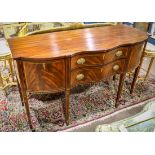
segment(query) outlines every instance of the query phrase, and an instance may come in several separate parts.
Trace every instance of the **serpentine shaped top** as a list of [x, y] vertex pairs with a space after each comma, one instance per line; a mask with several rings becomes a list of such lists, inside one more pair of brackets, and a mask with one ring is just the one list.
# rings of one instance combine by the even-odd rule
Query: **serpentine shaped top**
[[68, 56], [76, 54], [83, 52], [91, 52], [104, 51], [115, 48], [120, 46], [133, 44], [144, 41], [148, 39], [148, 34], [137, 29], [128, 26], [122, 25], [117, 25], [115, 26], [110, 26], [98, 27], [82, 29], [71, 30], [58, 32], [49, 33], [36, 35], [23, 37], [19, 38], [14, 38], [8, 39], [8, 42], [14, 59], [27, 58], [37, 58], [41, 59], [41, 58], [45, 59]]

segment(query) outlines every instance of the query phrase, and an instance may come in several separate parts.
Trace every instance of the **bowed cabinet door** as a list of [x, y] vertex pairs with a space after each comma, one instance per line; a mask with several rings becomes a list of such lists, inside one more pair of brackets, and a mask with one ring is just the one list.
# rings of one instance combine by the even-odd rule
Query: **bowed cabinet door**
[[40, 62], [26, 62], [28, 61], [23, 62], [24, 66], [25, 79], [26, 79], [27, 90], [31, 92], [49, 92], [47, 91], [55, 92], [66, 89], [65, 88], [65, 63], [64, 59], [59, 59], [61, 60], [56, 60]]

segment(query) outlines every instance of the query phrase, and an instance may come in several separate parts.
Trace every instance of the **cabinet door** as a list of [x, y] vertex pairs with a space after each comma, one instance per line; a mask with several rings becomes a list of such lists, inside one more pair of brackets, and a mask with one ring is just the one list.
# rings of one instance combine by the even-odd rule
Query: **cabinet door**
[[24, 69], [26, 81], [26, 83], [28, 91], [42, 92], [43, 91], [52, 91], [54, 92], [62, 90], [65, 88], [65, 62], [62, 58], [62, 60], [49, 61], [36, 63], [37, 62], [24, 62]]

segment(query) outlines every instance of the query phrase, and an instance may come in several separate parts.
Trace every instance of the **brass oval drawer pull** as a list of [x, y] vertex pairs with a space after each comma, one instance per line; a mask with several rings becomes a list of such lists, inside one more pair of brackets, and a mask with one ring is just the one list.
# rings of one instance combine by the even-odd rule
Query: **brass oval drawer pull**
[[123, 54], [123, 52], [121, 51], [117, 51], [115, 55], [118, 57], [122, 56]]
[[118, 71], [120, 67], [119, 65], [114, 65], [113, 68], [114, 71]]
[[84, 78], [84, 74], [78, 74], [76, 77], [77, 80], [82, 80]]
[[77, 64], [84, 64], [86, 60], [84, 58], [80, 58], [77, 60]]

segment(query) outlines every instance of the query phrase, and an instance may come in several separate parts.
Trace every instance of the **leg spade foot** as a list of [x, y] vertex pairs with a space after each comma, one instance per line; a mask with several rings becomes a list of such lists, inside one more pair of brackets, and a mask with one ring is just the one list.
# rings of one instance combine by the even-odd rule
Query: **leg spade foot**
[[31, 119], [29, 106], [27, 96], [25, 94], [23, 100], [24, 98], [24, 104], [27, 116], [29, 125], [31, 130], [33, 131], [34, 129], [33, 128]]

